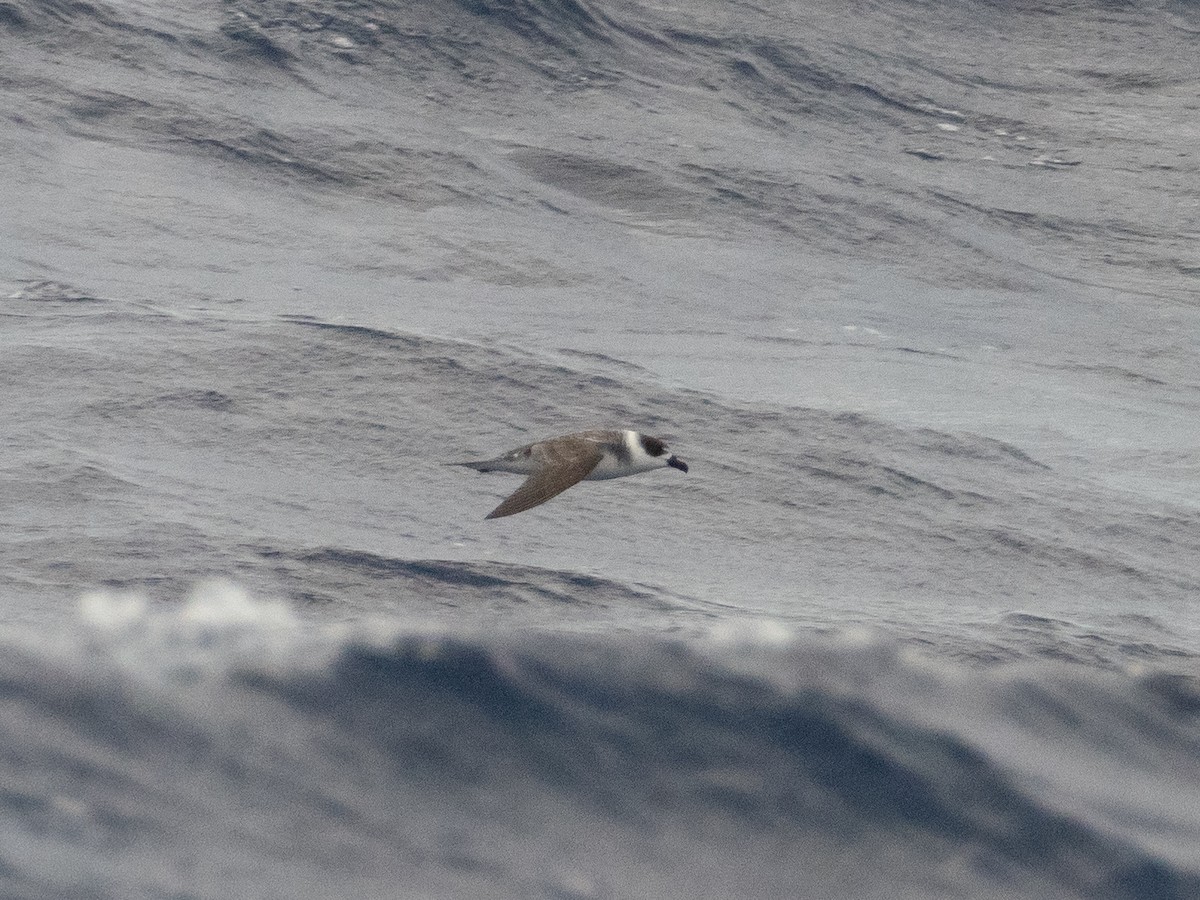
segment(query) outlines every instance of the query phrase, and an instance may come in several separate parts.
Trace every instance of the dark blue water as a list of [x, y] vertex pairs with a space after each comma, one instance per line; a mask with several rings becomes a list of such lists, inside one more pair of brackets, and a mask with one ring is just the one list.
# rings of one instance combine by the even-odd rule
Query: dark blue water
[[[1197, 15], [1194, 5], [894, 3], [849, 6], [610, 2], [21, 2], [0, 3], [0, 733], [0, 895], [17, 898], [434, 897], [1188, 898], [1200, 896], [1200, 304]], [[663, 435], [692, 468], [582, 485], [517, 518], [482, 521], [517, 481], [441, 465], [597, 425]]]

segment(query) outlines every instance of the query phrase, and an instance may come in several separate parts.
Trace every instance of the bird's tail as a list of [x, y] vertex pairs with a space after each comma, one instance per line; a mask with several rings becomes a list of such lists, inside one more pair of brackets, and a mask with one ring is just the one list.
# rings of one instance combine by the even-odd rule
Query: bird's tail
[[484, 461], [472, 461], [450, 462], [443, 463], [443, 465], [452, 466], [468, 467], [480, 472], [492, 471], [491, 466], [492, 460], [486, 460]]

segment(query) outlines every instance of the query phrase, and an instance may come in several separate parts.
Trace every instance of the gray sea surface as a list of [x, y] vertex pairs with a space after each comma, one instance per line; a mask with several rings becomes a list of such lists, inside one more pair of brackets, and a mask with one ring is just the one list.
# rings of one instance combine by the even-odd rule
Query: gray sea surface
[[[1188, 898], [1200, 896], [1200, 11], [1194, 3], [678, 3], [643, 0], [226, 0], [222, 2], [0, 1], [0, 806], [0, 896], [17, 898], [434, 897]], [[482, 520], [520, 481], [443, 465], [586, 427], [628, 427], [664, 437], [691, 468], [583, 484], [519, 517]]]

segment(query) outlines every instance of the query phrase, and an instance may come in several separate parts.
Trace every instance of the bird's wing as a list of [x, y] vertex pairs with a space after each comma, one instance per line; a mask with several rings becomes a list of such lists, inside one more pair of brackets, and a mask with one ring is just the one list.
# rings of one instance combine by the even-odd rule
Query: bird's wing
[[547, 501], [585, 478], [602, 459], [603, 454], [599, 446], [591, 446], [583, 450], [571, 451], [550, 442], [545, 446], [536, 449], [541, 451], [541, 466], [523, 482], [521, 486], [490, 513], [487, 519], [503, 517], [525, 511]]

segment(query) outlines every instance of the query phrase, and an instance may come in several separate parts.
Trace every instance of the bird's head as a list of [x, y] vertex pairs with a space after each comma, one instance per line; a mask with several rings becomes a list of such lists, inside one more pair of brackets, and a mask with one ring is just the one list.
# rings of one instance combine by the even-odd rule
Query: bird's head
[[648, 456], [661, 460], [661, 465], [676, 468], [686, 473], [689, 467], [686, 463], [670, 452], [665, 441], [659, 438], [640, 434], [638, 438], [642, 448]]

